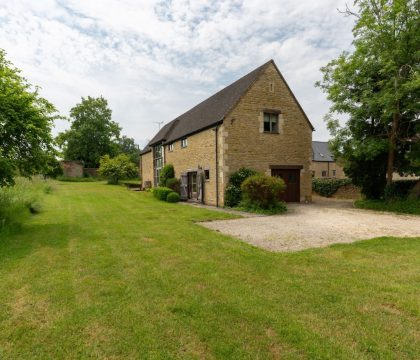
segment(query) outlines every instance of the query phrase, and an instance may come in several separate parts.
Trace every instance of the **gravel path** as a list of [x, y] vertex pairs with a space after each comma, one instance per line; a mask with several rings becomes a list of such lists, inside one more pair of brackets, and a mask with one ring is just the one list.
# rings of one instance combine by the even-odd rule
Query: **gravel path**
[[201, 223], [201, 225], [228, 235], [237, 237], [253, 245], [272, 251], [296, 251], [308, 248], [322, 247], [337, 243], [349, 243], [359, 240], [383, 236], [411, 237], [420, 235], [420, 216], [399, 215], [356, 209], [352, 207], [352, 202], [346, 201], [333, 201], [317, 200], [312, 204], [290, 204], [288, 214], [272, 216], [246, 218], [231, 220], [224, 220]]

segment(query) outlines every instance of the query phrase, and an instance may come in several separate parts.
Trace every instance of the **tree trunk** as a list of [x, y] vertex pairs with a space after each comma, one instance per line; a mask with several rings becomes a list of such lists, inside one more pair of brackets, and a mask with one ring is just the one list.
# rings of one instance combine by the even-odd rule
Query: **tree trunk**
[[395, 111], [393, 115], [393, 119], [392, 123], [391, 132], [389, 138], [389, 147], [387, 167], [387, 185], [391, 185], [392, 183], [394, 168], [395, 151], [396, 147], [396, 141], [398, 130], [400, 119], [399, 103], [397, 100]]

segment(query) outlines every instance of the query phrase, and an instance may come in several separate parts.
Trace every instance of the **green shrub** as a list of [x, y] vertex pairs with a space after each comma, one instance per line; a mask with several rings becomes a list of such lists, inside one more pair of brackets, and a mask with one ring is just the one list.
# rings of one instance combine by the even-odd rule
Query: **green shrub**
[[395, 198], [403, 199], [407, 198], [412, 188], [416, 185], [418, 181], [417, 179], [413, 180], [409, 179], [411, 180], [399, 180], [393, 181], [391, 185], [386, 185], [385, 188], [384, 195], [385, 199], [397, 199]]
[[243, 194], [243, 204], [249, 207], [264, 209], [271, 209], [276, 207], [281, 200], [281, 195], [284, 191], [286, 187], [283, 179], [262, 174], [258, 174], [249, 177], [242, 183], [241, 187]]
[[138, 176], [138, 170], [134, 164], [131, 161], [128, 155], [124, 154], [121, 154], [113, 158], [108, 155], [102, 156], [100, 160], [100, 166], [97, 172], [102, 176], [108, 179], [108, 184], [118, 184], [120, 179], [129, 179]]
[[166, 187], [167, 187], [171, 189], [175, 192], [179, 193], [180, 191], [180, 181], [178, 179], [174, 178], [169, 178], [166, 182]]
[[225, 191], [225, 205], [229, 207], [233, 207], [238, 205], [242, 199], [242, 194], [241, 185], [245, 179], [258, 173], [254, 169], [242, 168], [230, 175], [229, 182]]
[[160, 200], [165, 201], [166, 201], [168, 194], [169, 194], [174, 191], [173, 190], [169, 188], [165, 187], [155, 187], [157, 188], [153, 188], [152, 192], [154, 197]]
[[399, 213], [411, 214], [420, 215], [420, 201], [417, 199], [410, 199], [408, 198], [404, 199], [398, 198], [388, 200], [357, 200], [354, 205], [358, 208], [374, 210], [381, 211], [385, 211]]
[[172, 192], [167, 195], [166, 201], [172, 203], [176, 203], [180, 201], [180, 197], [178, 193], [176, 192]]
[[351, 180], [349, 179], [331, 179], [313, 178], [312, 181], [312, 189], [318, 194], [325, 197], [330, 197], [342, 186], [351, 184]]
[[174, 168], [172, 164], [168, 164], [164, 166], [163, 167], [159, 176], [159, 186], [166, 186], [166, 183], [168, 179], [175, 178], [175, 173]]

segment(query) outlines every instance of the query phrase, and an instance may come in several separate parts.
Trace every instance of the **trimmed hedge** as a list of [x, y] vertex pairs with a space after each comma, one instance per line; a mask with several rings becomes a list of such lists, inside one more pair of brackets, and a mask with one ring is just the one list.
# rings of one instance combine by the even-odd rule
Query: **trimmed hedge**
[[152, 192], [154, 197], [160, 200], [165, 201], [166, 201], [168, 195], [173, 192], [173, 190], [169, 188], [165, 187], [155, 187], [157, 188], [153, 188]]
[[180, 197], [178, 193], [174, 192], [172, 192], [167, 195], [166, 201], [170, 203], [176, 203], [180, 201]]
[[349, 179], [330, 179], [332, 178], [327, 179], [313, 178], [312, 181], [312, 189], [318, 194], [325, 197], [330, 197], [342, 186], [351, 184], [351, 180]]

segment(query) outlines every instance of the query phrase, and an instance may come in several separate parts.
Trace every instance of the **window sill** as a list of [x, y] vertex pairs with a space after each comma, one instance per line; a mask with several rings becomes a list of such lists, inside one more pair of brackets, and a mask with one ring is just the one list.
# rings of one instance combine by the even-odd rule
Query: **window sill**
[[264, 131], [263, 134], [270, 134], [277, 135], [281, 133], [277, 132], [268, 132]]

